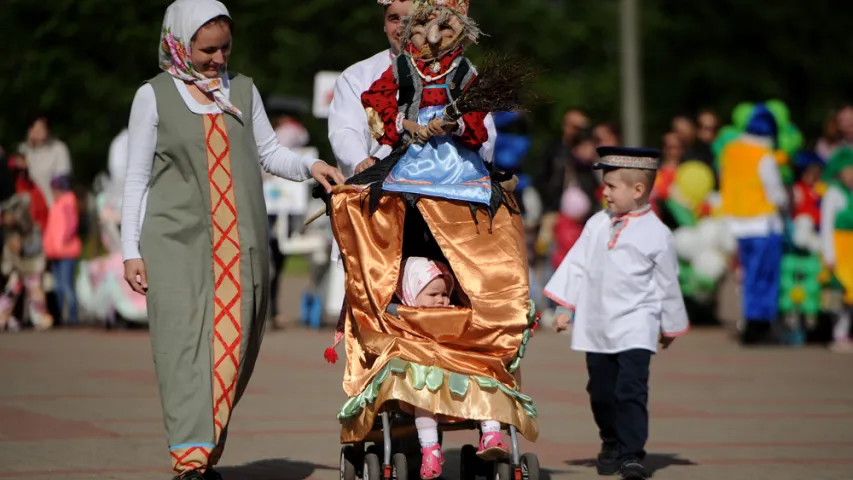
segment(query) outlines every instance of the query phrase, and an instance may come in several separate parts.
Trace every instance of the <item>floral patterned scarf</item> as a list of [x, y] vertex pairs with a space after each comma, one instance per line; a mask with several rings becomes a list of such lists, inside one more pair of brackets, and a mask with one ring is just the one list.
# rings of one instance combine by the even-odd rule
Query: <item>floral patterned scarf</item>
[[212, 94], [215, 102], [220, 109], [241, 118], [243, 113], [230, 103], [223, 90], [222, 77], [209, 78], [197, 72], [192, 65], [190, 58], [191, 41], [196, 32], [207, 22], [222, 15], [230, 18], [227, 8], [220, 2], [215, 0], [176, 0], [167, 8], [162, 28], [159, 55], [159, 64], [162, 69], [174, 77], [194, 84], [204, 92]]

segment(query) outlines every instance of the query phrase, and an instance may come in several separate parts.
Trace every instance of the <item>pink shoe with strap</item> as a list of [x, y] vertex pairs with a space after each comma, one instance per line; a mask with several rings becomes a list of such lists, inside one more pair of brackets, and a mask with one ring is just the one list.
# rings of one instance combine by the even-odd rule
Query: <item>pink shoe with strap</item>
[[443, 452], [441, 450], [441, 445], [436, 444], [422, 449], [421, 448], [422, 458], [422, 462], [420, 470], [420, 478], [423, 480], [431, 480], [440, 477], [442, 474], [442, 466], [444, 462]]
[[479, 448], [477, 452], [477, 456], [482, 459], [488, 461], [502, 460], [509, 456], [509, 451], [504, 442], [503, 434], [500, 432], [487, 432], [482, 435]]

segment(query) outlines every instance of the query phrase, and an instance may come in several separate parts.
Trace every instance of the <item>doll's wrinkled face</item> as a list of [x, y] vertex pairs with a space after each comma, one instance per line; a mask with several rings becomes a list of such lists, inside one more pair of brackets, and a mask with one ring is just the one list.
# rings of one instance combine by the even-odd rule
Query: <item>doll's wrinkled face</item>
[[429, 10], [422, 10], [414, 12], [410, 20], [410, 35], [408, 40], [415, 48], [421, 59], [436, 59], [440, 58], [454, 49], [460, 44], [463, 38], [463, 25], [457, 13], [450, 9], [444, 8], [434, 8]]

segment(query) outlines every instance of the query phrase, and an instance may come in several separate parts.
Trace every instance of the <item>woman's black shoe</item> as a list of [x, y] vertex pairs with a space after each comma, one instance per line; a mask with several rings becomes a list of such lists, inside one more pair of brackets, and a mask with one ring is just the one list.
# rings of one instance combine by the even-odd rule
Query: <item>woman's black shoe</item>
[[205, 472], [203, 476], [204, 480], [223, 480], [223, 478], [216, 470], [212, 468], [208, 468]]
[[205, 476], [201, 473], [196, 470], [191, 470], [184, 473], [178, 476], [174, 477], [174, 480], [206, 480]]

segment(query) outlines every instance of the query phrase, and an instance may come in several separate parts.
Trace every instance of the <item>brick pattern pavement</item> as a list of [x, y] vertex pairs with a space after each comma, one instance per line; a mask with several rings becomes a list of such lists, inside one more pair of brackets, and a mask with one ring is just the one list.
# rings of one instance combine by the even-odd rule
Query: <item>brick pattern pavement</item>
[[[720, 330], [696, 330], [653, 359], [651, 395], [652, 431], [649, 463], [659, 479], [808, 480], [853, 478], [853, 357], [834, 355], [820, 348], [743, 350]], [[74, 330], [0, 336], [0, 479], [55, 480], [171, 478], [147, 332], [107, 332], [96, 330]], [[227, 480], [337, 479], [338, 433], [335, 412], [345, 399], [340, 384], [343, 365], [327, 365], [321, 357], [331, 333], [290, 329], [267, 336], [255, 375], [241, 404], [235, 410], [222, 470]], [[568, 350], [568, 337], [544, 332], [534, 338], [524, 364], [525, 391], [538, 401], [542, 434], [538, 442], [523, 447], [538, 454], [547, 478], [598, 479], [589, 463], [598, 448], [595, 428], [586, 402], [583, 356]], [[447, 435], [446, 478], [458, 478], [458, 447], [474, 440], [474, 432], [459, 432]]]

